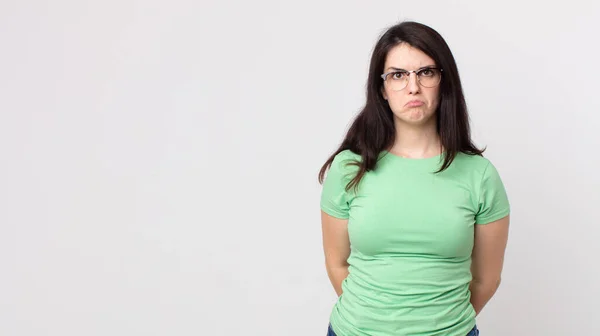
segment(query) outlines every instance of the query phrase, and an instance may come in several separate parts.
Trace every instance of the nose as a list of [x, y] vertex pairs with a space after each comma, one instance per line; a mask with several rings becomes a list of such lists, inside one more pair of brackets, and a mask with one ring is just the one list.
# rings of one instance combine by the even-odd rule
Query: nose
[[420, 92], [420, 86], [418, 82], [418, 78], [416, 73], [411, 73], [409, 76], [407, 86], [407, 88], [411, 94], [415, 94]]

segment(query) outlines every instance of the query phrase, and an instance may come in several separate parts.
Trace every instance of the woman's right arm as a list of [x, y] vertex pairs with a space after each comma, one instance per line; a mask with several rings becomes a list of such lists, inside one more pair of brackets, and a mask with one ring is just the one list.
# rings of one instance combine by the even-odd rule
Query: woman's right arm
[[328, 276], [333, 287], [339, 297], [342, 293], [342, 283], [348, 274], [348, 265], [347, 260], [350, 253], [350, 245], [347, 226], [348, 220], [334, 217], [321, 210], [321, 216], [323, 240], [323, 246], [325, 257], [326, 268]]

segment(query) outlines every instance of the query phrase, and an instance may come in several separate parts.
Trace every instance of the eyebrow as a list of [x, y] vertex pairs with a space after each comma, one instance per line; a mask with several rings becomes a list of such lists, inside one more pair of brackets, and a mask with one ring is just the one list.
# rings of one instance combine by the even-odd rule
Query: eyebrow
[[[388, 66], [387, 71], [393, 70], [394, 71], [409, 71], [401, 68], [392, 67], [389, 67]], [[427, 68], [434, 68], [437, 66], [433, 65], [426, 65], [428, 66], [424, 66], [417, 69], [417, 71], [420, 70]]]

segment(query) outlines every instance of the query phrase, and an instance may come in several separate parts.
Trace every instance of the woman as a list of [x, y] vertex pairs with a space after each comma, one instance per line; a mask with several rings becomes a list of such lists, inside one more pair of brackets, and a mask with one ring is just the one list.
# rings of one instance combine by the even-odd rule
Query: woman
[[324, 164], [318, 177], [323, 186], [320, 205], [327, 273], [338, 297], [330, 316], [329, 335], [345, 336], [374, 335], [478, 335], [475, 318], [494, 294], [499, 286], [509, 226], [509, 204], [503, 183], [495, 167], [472, 142], [466, 105], [455, 60], [445, 40], [432, 28], [416, 22], [403, 22], [388, 29], [380, 38], [373, 51], [368, 78], [366, 104], [349, 129], [341, 145]]

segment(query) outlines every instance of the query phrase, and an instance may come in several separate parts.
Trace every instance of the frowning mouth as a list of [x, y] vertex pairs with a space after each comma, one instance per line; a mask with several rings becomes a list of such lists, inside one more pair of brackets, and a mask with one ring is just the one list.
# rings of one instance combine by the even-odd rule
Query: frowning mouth
[[420, 100], [412, 100], [405, 104], [407, 105], [404, 106], [411, 107], [416, 107], [423, 106], [424, 104], [424, 102]]

